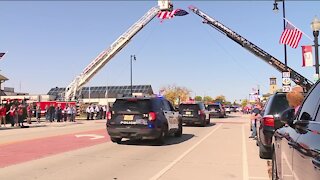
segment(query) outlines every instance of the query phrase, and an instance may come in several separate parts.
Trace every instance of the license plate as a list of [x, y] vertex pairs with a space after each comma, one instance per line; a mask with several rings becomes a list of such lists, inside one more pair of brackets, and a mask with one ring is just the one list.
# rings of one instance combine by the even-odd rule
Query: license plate
[[124, 120], [131, 121], [133, 120], [134, 115], [124, 115]]
[[191, 115], [191, 113], [192, 112], [188, 111], [184, 113], [187, 115]]

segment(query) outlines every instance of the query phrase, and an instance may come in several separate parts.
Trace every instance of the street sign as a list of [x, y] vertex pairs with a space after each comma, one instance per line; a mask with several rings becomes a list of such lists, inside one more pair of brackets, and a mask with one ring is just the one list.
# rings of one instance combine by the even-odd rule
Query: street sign
[[282, 72], [282, 91], [285, 92], [290, 92], [291, 90], [291, 85], [290, 72]]
[[282, 77], [285, 78], [290, 78], [290, 72], [282, 72]]
[[289, 78], [282, 78], [282, 82], [283, 86], [290, 85], [291, 85], [291, 79]]
[[283, 86], [282, 88], [282, 92], [290, 92], [291, 90], [291, 86]]

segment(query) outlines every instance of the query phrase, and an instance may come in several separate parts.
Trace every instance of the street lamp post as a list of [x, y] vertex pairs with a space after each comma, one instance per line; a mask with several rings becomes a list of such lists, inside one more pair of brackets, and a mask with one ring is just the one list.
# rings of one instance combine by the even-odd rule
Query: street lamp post
[[130, 58], [130, 73], [131, 87], [130, 85], [131, 89], [131, 97], [133, 95], [133, 91], [132, 80], [132, 60], [136, 60], [136, 56], [135, 55], [131, 55]]
[[[273, 10], [274, 12], [278, 12], [278, 10], [279, 10], [277, 5], [278, 5], [277, 1], [278, 2], [282, 1], [282, 6], [283, 10], [282, 8], [283, 16], [283, 27], [284, 31], [286, 27], [285, 14], [285, 0], [274, 0], [274, 5], [273, 3], [274, 7]], [[286, 69], [287, 67], [287, 48], [286, 44], [284, 44], [284, 49], [285, 63]]]
[[320, 27], [320, 21], [316, 16], [311, 23], [311, 28], [313, 31], [314, 38], [315, 54], [315, 63], [316, 77], [318, 81], [319, 79], [319, 64], [318, 47], [319, 47], [318, 40], [319, 33]]

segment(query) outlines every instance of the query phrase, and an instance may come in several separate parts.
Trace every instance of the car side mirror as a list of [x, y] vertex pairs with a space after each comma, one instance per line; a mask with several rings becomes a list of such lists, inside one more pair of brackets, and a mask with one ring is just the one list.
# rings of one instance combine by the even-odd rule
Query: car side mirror
[[280, 116], [280, 119], [282, 123], [287, 124], [292, 127], [293, 125], [293, 123], [295, 115], [295, 110], [293, 108], [289, 108], [289, 109], [284, 110]]
[[301, 119], [304, 120], [308, 120], [308, 121], [312, 120], [312, 118], [310, 114], [306, 112], [303, 112], [301, 116]]

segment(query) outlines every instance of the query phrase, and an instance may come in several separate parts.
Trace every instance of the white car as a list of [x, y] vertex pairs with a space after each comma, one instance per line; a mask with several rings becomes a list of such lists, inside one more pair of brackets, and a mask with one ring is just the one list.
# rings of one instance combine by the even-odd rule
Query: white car
[[225, 112], [230, 114], [231, 112], [231, 111], [230, 107], [225, 107]]

